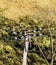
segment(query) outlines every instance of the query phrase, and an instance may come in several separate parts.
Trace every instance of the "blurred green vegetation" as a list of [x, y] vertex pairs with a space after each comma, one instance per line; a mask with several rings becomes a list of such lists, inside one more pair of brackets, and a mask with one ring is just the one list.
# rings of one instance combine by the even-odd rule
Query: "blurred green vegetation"
[[[29, 30], [27, 31], [32, 32], [34, 30], [38, 30], [35, 34], [34, 32], [34, 34], [38, 35], [34, 37], [31, 37], [30, 41], [32, 44], [32, 49], [29, 49], [28, 56], [28, 58], [27, 63], [31, 62], [32, 64], [33, 65], [47, 65], [47, 64], [43, 56], [40, 51], [38, 46], [40, 46], [40, 47], [45, 55], [49, 63], [51, 63], [51, 50], [50, 35], [49, 31], [46, 21], [44, 21], [39, 17], [36, 18], [36, 19], [31, 16], [23, 16], [18, 19], [18, 21], [11, 20], [7, 18], [0, 16], [0, 65], [22, 65], [23, 54], [24, 42], [24, 38], [23, 40], [22, 35], [19, 34], [15, 35], [19, 38], [16, 40], [15, 41], [13, 34], [12, 36], [12, 32], [16, 31], [16, 32], [20, 33], [18, 32], [23, 32], [25, 30]], [[54, 45], [54, 54], [56, 51], [56, 21], [50, 20], [48, 20], [48, 23], [50, 27], [51, 33], [52, 31], [52, 37], [54, 38], [52, 38]], [[41, 32], [43, 35], [40, 37], [39, 34], [40, 33], [39, 30], [39, 28], [42, 28], [43, 30]], [[56, 58], [55, 56], [54, 60], [55, 62], [55, 58]]]

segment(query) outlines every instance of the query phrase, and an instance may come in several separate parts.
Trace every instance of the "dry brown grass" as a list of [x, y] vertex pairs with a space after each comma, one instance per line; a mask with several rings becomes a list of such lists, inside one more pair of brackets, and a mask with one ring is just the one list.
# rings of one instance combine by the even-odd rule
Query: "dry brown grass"
[[41, 8], [46, 9], [47, 7], [47, 3], [49, 7], [49, 8], [55, 10], [56, 12], [56, 0], [0, 0], [0, 8], [5, 9], [2, 14], [4, 14], [2, 15], [8, 18], [10, 18], [17, 19], [19, 16], [24, 15], [32, 15], [38, 13], [38, 12]]

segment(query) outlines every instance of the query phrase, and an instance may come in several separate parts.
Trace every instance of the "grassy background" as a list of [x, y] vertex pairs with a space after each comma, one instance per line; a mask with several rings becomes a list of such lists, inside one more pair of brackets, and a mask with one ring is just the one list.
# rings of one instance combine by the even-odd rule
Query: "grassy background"
[[[48, 20], [48, 23], [50, 27], [51, 33], [52, 31], [52, 37], [54, 38], [52, 38], [54, 45], [54, 53], [56, 53], [56, 0], [0, 0], [0, 65], [22, 65], [23, 51], [24, 44], [24, 40], [22, 39], [22, 35], [19, 34], [15, 35], [19, 38], [16, 40], [13, 38], [16, 37], [12, 35], [13, 31], [20, 32], [20, 31], [22, 32], [23, 30], [27, 30], [31, 32], [34, 30], [38, 30], [36, 34], [37, 35], [36, 37], [32, 37], [30, 40], [31, 44], [32, 43], [33, 47], [31, 50], [30, 48], [28, 54], [27, 65], [28, 65], [29, 61], [30, 63], [31, 61], [32, 65], [47, 65], [47, 64], [40, 51], [38, 45], [40, 46], [47, 59], [50, 64], [51, 65], [51, 50], [50, 37], [49, 30], [47, 25], [46, 20]], [[43, 28], [42, 32], [43, 36], [43, 37], [40, 38], [39, 33], [39, 28]], [[54, 58], [54, 64], [56, 61], [56, 55]], [[48, 7], [47, 5], [48, 3]]]
[[[34, 15], [38, 14], [42, 9], [43, 11], [43, 9], [47, 11], [48, 9], [49, 6], [49, 8], [52, 12], [53, 14], [53, 11], [56, 11], [56, 0], [0, 0], [0, 10], [3, 10], [3, 12], [0, 12], [2, 15], [6, 17], [12, 19], [10, 18], [14, 19], [18, 19], [19, 16], [26, 15]], [[47, 5], [48, 3], [48, 6]], [[55, 14], [54, 13], [54, 15], [55, 15]]]

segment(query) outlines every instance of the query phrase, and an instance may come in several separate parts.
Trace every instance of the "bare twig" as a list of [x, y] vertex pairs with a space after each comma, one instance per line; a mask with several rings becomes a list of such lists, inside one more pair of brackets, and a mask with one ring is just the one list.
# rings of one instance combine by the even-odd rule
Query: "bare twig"
[[[53, 48], [53, 44], [52, 37], [52, 33], [50, 29], [50, 27], [48, 22], [48, 18], [47, 16], [46, 24], [47, 24], [50, 35], [50, 43], [52, 47], [52, 57], [51, 64], [53, 65], [53, 52], [54, 54]], [[44, 23], [45, 21], [44, 20], [40, 15], [40, 19], [41, 18]]]
[[[48, 65], [49, 65], [49, 63], [47, 59], [46, 58], [46, 57], [43, 52], [40, 46], [38, 44], [39, 49], [45, 60], [47, 64]], [[36, 43], [36, 38], [35, 41]]]
[[[54, 51], [53, 50], [54, 47], [53, 46], [52, 34], [51, 29], [50, 31], [50, 27], [48, 23], [48, 16], [46, 22], [49, 30], [50, 36], [50, 43], [52, 47], [52, 56], [51, 65], [53, 65], [53, 60], [54, 62], [53, 55]], [[50, 10], [48, 4], [47, 4], [49, 12], [48, 14], [50, 14]]]
[[43, 52], [39, 45], [38, 44], [39, 49], [45, 60], [47, 64], [48, 65], [49, 65], [49, 63], [47, 59], [46, 58], [46, 57]]

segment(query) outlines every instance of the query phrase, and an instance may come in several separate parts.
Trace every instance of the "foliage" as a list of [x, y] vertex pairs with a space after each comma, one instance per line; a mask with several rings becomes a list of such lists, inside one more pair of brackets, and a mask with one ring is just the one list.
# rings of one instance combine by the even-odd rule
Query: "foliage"
[[[37, 19], [34, 18], [30, 16], [26, 16], [20, 17], [18, 22], [13, 20], [8, 19], [4, 17], [0, 16], [0, 65], [22, 65], [23, 48], [24, 44], [24, 39], [23, 39], [21, 34], [19, 34], [19, 32], [23, 32], [25, 30], [29, 30], [27, 31], [32, 32], [34, 30], [38, 31], [37, 32], [33, 34], [36, 34], [36, 37], [31, 37], [30, 41], [32, 44], [32, 49], [29, 49], [28, 58], [30, 61], [27, 61], [32, 63], [32, 65], [47, 65], [47, 64], [44, 58], [43, 57], [43, 56], [40, 51], [38, 47], [39, 46], [40, 46], [48, 61], [50, 64], [51, 58], [51, 50], [50, 35], [49, 30], [46, 22], [42, 22], [44, 21], [39, 17], [37, 17]], [[51, 37], [53, 37], [52, 41], [53, 39], [54, 47], [55, 51], [53, 52], [56, 52], [56, 25], [55, 21], [49, 20], [47, 21], [51, 21], [47, 23], [50, 25], [50, 29], [52, 32], [53, 36]], [[39, 28], [40, 28], [44, 29], [40, 32], [44, 35], [40, 37], [39, 34], [40, 33]], [[18, 33], [16, 35], [11, 34], [15, 31]], [[19, 39], [17, 39], [15, 41], [15, 36]]]

